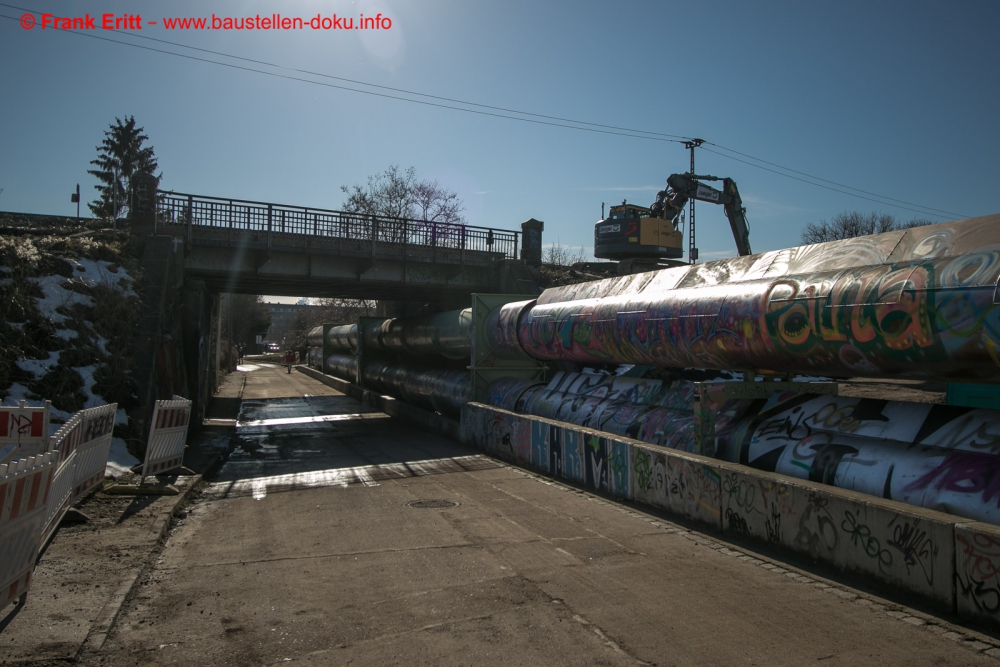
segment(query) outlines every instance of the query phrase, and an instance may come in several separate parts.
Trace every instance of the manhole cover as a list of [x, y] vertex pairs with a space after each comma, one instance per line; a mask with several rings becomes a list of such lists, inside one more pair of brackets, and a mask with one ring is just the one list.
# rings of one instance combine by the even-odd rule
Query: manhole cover
[[418, 509], [439, 509], [456, 507], [459, 503], [447, 500], [433, 499], [435, 500], [422, 500], [412, 501], [406, 504], [408, 507]]

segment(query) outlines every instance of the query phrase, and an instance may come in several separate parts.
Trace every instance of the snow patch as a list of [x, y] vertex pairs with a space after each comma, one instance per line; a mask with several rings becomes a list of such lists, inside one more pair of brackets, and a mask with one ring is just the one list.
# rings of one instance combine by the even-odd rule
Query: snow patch
[[61, 276], [54, 275], [31, 279], [40, 287], [44, 297], [36, 300], [40, 313], [47, 319], [56, 324], [62, 324], [67, 320], [66, 316], [57, 313], [56, 309], [60, 307], [68, 308], [78, 303], [88, 306], [94, 306], [93, 300], [89, 297], [67, 289], [62, 286], [68, 281]]
[[70, 329], [57, 329], [56, 336], [64, 340], [69, 341], [79, 337], [79, 335], [77, 331]]
[[35, 359], [30, 359], [16, 360], [15, 363], [22, 371], [32, 373], [37, 378], [44, 376], [50, 369], [58, 363], [60, 351], [49, 352], [48, 359], [41, 360]]
[[139, 464], [141, 462], [128, 452], [126, 444], [122, 438], [112, 438], [106, 470], [106, 475], [119, 476], [131, 472], [132, 467]]
[[85, 258], [65, 259], [73, 266], [75, 278], [80, 280], [85, 284], [91, 287], [101, 284], [109, 286], [128, 296], [137, 296], [132, 289], [130, 276], [120, 267], [116, 267], [116, 272], [109, 269], [115, 263], [104, 260], [92, 260]]
[[[18, 383], [14, 383], [7, 389], [7, 395], [2, 401], [2, 405], [11, 406], [17, 406], [21, 400], [25, 400], [27, 404], [31, 405], [32, 401], [27, 401], [26, 397], [29, 392], [27, 387]], [[40, 405], [44, 404], [41, 402], [36, 402]]]

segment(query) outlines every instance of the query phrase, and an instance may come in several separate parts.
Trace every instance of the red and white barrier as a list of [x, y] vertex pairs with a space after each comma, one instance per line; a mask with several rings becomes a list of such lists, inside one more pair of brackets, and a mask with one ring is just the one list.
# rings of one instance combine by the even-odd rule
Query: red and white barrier
[[155, 406], [140, 481], [149, 475], [165, 474], [182, 467], [184, 450], [192, 408], [192, 401], [175, 396], [173, 400], [157, 400]]
[[69, 508], [73, 499], [77, 449], [83, 436], [83, 419], [80, 413], [76, 413], [51, 437], [49, 447], [57, 466], [51, 483], [41, 541], [41, 545], [45, 545], [56, 529]]
[[117, 408], [117, 403], [83, 410], [77, 413], [82, 422], [80, 439], [75, 450], [75, 470], [71, 503], [90, 492], [104, 480]]
[[8, 463], [17, 458], [35, 456], [46, 451], [49, 435], [50, 402], [46, 401], [44, 407], [26, 407], [23, 400], [18, 406], [0, 406], [0, 463]]
[[20, 459], [10, 464], [0, 464], [0, 609], [6, 607], [12, 600], [26, 596], [41, 543], [42, 528], [56, 458], [53, 453], [46, 453], [38, 456]]

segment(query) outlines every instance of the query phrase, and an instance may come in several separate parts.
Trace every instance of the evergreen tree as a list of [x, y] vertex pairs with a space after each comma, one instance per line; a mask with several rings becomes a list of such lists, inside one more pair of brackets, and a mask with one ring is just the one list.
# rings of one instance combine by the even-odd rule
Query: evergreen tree
[[140, 185], [143, 181], [141, 174], [158, 178], [154, 173], [158, 166], [152, 146], [142, 146], [148, 139], [141, 127], [136, 127], [135, 117], [127, 116], [124, 123], [116, 117], [115, 122], [106, 133], [102, 144], [97, 147], [98, 157], [90, 163], [97, 168], [87, 172], [99, 180], [100, 184], [95, 186], [100, 197], [88, 205], [95, 217], [106, 219], [117, 219], [127, 215], [134, 206]]

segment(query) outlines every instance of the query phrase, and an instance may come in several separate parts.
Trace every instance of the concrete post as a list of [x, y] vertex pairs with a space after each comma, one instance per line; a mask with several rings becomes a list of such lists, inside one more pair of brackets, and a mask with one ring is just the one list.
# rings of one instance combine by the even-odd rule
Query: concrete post
[[544, 222], [531, 218], [521, 224], [522, 232], [522, 236], [521, 259], [527, 264], [531, 266], [540, 266], [542, 258], [542, 234], [544, 227]]

